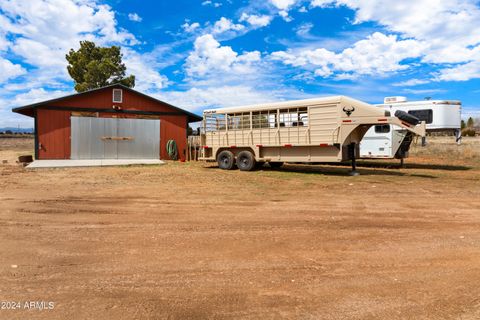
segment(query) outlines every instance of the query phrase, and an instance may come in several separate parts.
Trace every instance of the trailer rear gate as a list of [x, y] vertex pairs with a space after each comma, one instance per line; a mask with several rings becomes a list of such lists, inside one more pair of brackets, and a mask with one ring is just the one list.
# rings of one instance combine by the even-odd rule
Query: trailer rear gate
[[150, 119], [130, 119], [108, 118], [78, 117], [71, 116], [71, 159], [158, 159], [160, 151], [160, 120]]

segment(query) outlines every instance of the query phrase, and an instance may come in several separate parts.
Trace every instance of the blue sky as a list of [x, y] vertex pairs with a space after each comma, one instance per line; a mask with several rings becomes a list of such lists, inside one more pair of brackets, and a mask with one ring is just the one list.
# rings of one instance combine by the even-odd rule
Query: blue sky
[[199, 113], [206, 108], [343, 94], [372, 103], [381, 103], [385, 96], [403, 95], [413, 100], [426, 98], [462, 100], [464, 107], [464, 116], [480, 117], [480, 29], [480, 3], [473, 0], [406, 0], [399, 2], [383, 0], [273, 0], [255, 1], [211, 0], [142, 1], [120, 0], [1, 0], [0, 5], [0, 127], [11, 126], [32, 127], [32, 119], [11, 113], [13, 107], [73, 93], [73, 84], [66, 71], [65, 55], [70, 48], [78, 48], [80, 40], [87, 39], [102, 45], [121, 45], [128, 71], [137, 77], [136, 89], [186, 109]]

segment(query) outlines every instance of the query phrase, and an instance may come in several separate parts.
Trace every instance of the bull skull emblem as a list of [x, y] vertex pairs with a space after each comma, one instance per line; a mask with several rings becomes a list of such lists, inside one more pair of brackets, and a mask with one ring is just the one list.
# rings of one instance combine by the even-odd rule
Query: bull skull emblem
[[354, 107], [348, 108], [344, 107], [343, 110], [346, 114], [349, 117], [355, 110], [355, 108]]

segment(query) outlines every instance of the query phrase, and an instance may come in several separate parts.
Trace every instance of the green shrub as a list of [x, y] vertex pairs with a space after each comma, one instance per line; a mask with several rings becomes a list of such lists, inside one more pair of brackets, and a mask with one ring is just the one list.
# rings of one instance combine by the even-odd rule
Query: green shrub
[[471, 128], [467, 128], [463, 130], [462, 131], [462, 136], [465, 136], [474, 137], [476, 132], [475, 131], [475, 130]]

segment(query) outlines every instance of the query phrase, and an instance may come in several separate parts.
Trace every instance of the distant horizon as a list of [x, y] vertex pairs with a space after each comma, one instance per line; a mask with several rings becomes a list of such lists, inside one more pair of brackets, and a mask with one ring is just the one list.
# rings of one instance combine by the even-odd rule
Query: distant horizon
[[30, 131], [34, 131], [34, 128], [32, 127], [19, 127], [21, 128], [15, 127], [0, 127], [0, 132], [2, 132], [7, 130], [14, 131], [26, 132]]
[[379, 0], [268, 0], [264, 1], [198, 0], [157, 1], [149, 0], [134, 2], [121, 0], [63, 1], [39, 0], [32, 3], [19, 0], [0, 1], [0, 127], [33, 126], [32, 118], [10, 112], [11, 108], [74, 93], [74, 85], [67, 71], [66, 53], [71, 49], [79, 49], [79, 41], [88, 39], [100, 46], [120, 45], [128, 74], [136, 75], [135, 89], [186, 110], [200, 114], [204, 109], [336, 95], [345, 95], [373, 104], [381, 103], [386, 96], [406, 96], [411, 102], [426, 98], [463, 101], [463, 118], [480, 117], [480, 33], [476, 31], [480, 20], [480, 7], [477, 0], [444, 1], [433, 5], [430, 0], [404, 0], [400, 6]]

